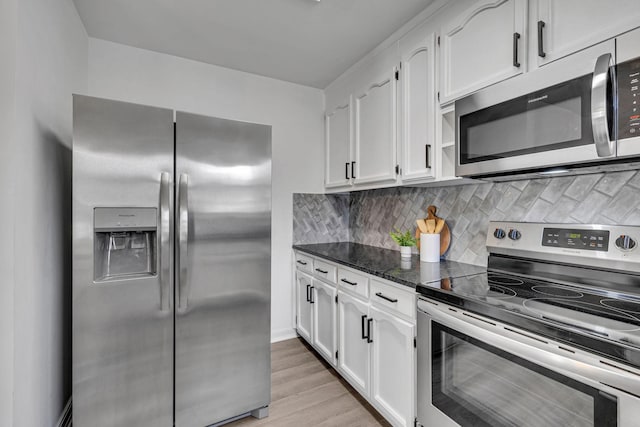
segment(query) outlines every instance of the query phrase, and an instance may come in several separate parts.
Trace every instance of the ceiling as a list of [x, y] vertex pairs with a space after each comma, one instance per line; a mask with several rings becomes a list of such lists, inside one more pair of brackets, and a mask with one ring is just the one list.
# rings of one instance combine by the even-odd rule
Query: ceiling
[[74, 0], [89, 35], [93, 37], [287, 81], [318, 88], [323, 88], [435, 0], [295, 0]]

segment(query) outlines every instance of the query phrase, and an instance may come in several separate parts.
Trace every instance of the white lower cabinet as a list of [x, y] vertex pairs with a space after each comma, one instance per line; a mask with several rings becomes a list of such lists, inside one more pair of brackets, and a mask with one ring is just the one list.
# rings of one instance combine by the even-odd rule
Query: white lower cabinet
[[312, 277], [297, 270], [296, 275], [297, 299], [297, 306], [296, 315], [297, 323], [296, 325], [299, 335], [305, 339], [310, 343], [312, 342], [312, 327], [313, 323], [311, 297]]
[[313, 303], [313, 327], [312, 344], [316, 350], [320, 353], [335, 366], [336, 362], [336, 305], [335, 301], [336, 295], [336, 288], [315, 279], [312, 281]]
[[312, 345], [319, 353], [335, 366], [336, 362], [336, 321], [337, 317], [335, 300], [336, 296], [336, 288], [332, 286], [298, 270], [296, 274], [296, 327], [299, 335]]
[[303, 261], [314, 266], [312, 274], [304, 273], [305, 264], [298, 265], [296, 273], [296, 327], [299, 335], [311, 344], [315, 350], [336, 367], [339, 373], [395, 427], [408, 427], [414, 424], [415, 417], [416, 375], [414, 338], [415, 334], [415, 292], [386, 282], [365, 273], [330, 263], [323, 259], [311, 258]]
[[370, 371], [370, 349], [366, 334], [369, 307], [367, 303], [361, 301], [341, 291], [338, 291], [338, 305], [339, 325], [338, 329], [339, 341], [339, 347], [338, 370], [347, 381], [359, 392], [366, 397], [369, 393]]
[[373, 307], [369, 308], [369, 316], [373, 321], [368, 332], [371, 342], [371, 383], [370, 398], [373, 404], [393, 425], [406, 426], [413, 424], [414, 418], [415, 392], [415, 372], [414, 325]]
[[415, 414], [415, 350], [414, 346], [415, 326], [408, 322], [374, 307], [370, 304], [338, 290], [338, 325], [339, 345], [338, 370], [346, 380], [378, 409], [392, 425], [406, 427], [413, 425]]

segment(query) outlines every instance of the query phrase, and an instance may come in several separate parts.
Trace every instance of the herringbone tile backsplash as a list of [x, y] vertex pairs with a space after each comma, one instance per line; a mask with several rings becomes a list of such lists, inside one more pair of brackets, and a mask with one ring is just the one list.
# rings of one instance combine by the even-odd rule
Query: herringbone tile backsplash
[[485, 183], [429, 188], [413, 188], [403, 187], [355, 192], [340, 195], [298, 194], [294, 195], [294, 240], [295, 244], [347, 241], [394, 249], [398, 247], [387, 234], [394, 228], [415, 230], [415, 219], [426, 217], [427, 206], [436, 205], [437, 215], [445, 219], [452, 233], [451, 245], [445, 257], [452, 260], [486, 266], [487, 255], [485, 244], [488, 220], [500, 220], [557, 223], [590, 223], [640, 225], [640, 171], [625, 171], [608, 173], [495, 183]]

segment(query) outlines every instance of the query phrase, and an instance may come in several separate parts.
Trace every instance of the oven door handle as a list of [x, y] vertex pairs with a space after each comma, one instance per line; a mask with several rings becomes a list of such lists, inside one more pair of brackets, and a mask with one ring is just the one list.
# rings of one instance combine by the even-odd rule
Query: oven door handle
[[615, 126], [611, 126], [615, 109], [608, 106], [613, 102], [613, 97], [616, 92], [616, 81], [612, 55], [609, 53], [605, 53], [596, 60], [592, 81], [591, 96], [591, 119], [594, 142], [598, 157], [608, 157], [616, 154], [615, 145], [616, 141], [615, 132]]
[[442, 305], [431, 304], [423, 300], [418, 300], [418, 316], [426, 316], [432, 320], [507, 352], [566, 376], [599, 388], [592, 383], [596, 382], [640, 397], [640, 376], [628, 370], [617, 369], [612, 365], [605, 365], [597, 356], [584, 353], [576, 353], [570, 358], [558, 353], [549, 351], [549, 344], [543, 343], [526, 333], [517, 333], [512, 327], [508, 329], [474, 314], [467, 314], [461, 311], [444, 312]]

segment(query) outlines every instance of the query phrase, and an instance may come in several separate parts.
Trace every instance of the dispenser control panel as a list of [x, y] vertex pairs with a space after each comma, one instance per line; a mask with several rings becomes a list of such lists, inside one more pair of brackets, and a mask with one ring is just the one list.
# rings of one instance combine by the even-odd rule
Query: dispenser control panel
[[157, 227], [157, 208], [128, 208], [108, 207], [94, 208], [94, 227], [95, 231], [134, 230], [142, 231], [147, 230], [155, 230]]

